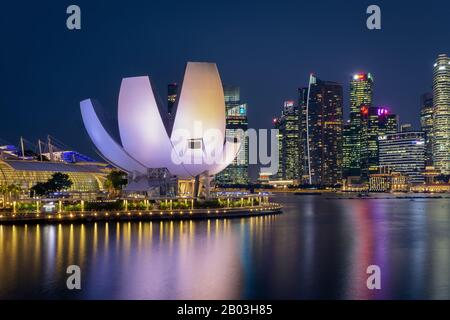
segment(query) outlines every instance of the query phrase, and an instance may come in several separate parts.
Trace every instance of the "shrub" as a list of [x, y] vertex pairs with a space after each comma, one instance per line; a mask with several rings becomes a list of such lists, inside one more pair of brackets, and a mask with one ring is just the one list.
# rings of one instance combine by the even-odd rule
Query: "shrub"
[[115, 200], [117, 201], [99, 202], [89, 202], [85, 203], [85, 210], [90, 211], [99, 210], [97, 211], [104, 210], [122, 210], [124, 209], [123, 202], [119, 200]]

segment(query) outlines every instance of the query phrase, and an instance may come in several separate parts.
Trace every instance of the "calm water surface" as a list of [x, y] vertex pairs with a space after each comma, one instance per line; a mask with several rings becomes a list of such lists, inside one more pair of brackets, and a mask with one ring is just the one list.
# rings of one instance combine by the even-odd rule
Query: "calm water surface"
[[[107, 299], [310, 299], [318, 298], [331, 299], [450, 299], [450, 199], [369, 199], [359, 200], [327, 199], [323, 196], [305, 196], [280, 195], [274, 198], [285, 206], [283, 215], [224, 220], [169, 222], [135, 222], [57, 225], [0, 226], [0, 299], [22, 298]], [[80, 265], [82, 272], [82, 291], [66, 290], [66, 267], [72, 264]], [[382, 272], [382, 290], [371, 291], [366, 288], [366, 267], [374, 264], [379, 265]]]

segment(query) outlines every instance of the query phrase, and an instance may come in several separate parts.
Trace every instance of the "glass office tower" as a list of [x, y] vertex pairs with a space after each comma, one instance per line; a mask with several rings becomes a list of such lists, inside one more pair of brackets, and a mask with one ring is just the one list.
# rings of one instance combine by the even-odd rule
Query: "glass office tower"
[[425, 134], [422, 132], [406, 132], [402, 133], [390, 134], [379, 137], [379, 153], [380, 167], [384, 169], [382, 170], [402, 173], [408, 177], [408, 182], [411, 184], [420, 184], [424, 182], [424, 178], [423, 174], [425, 169]]
[[240, 101], [240, 87], [236, 86], [224, 86], [224, 93], [226, 113], [226, 138], [229, 140], [236, 138], [241, 141], [241, 147], [236, 157], [230, 165], [223, 171], [217, 175], [215, 179], [218, 184], [248, 184], [249, 180], [248, 169], [249, 158], [248, 151], [248, 138], [245, 134], [248, 128], [247, 109], [247, 104]]
[[433, 166], [443, 174], [450, 174], [450, 58], [444, 54], [438, 55], [438, 57], [434, 65], [433, 86], [433, 140]]
[[420, 117], [421, 129], [425, 134], [426, 156], [426, 162], [427, 166], [432, 166], [433, 162], [432, 155], [433, 155], [432, 150], [432, 145], [433, 135], [432, 131], [433, 125], [433, 94], [430, 92], [421, 95], [421, 110]]
[[379, 137], [388, 134], [395, 134], [398, 130], [398, 123], [396, 114], [391, 114], [387, 107], [371, 107], [361, 106], [361, 163], [360, 161], [361, 168], [361, 177], [363, 181], [368, 181], [370, 174], [378, 173], [379, 169]]
[[349, 142], [345, 144], [345, 149], [343, 152], [348, 158], [343, 161], [347, 164], [343, 169], [344, 177], [355, 176], [361, 176], [361, 106], [372, 107], [373, 89], [374, 80], [370, 73], [360, 73], [354, 75], [350, 83], [350, 126], [346, 140]]
[[342, 165], [343, 157], [342, 153], [343, 107], [343, 92], [342, 85], [335, 82], [327, 81], [323, 81], [311, 74], [310, 82], [305, 95], [305, 89], [299, 89], [300, 120], [301, 130], [301, 152], [300, 159], [305, 159], [302, 167], [303, 171], [302, 176], [308, 178], [306, 182], [313, 185], [328, 186], [332, 186], [341, 183], [342, 179]]

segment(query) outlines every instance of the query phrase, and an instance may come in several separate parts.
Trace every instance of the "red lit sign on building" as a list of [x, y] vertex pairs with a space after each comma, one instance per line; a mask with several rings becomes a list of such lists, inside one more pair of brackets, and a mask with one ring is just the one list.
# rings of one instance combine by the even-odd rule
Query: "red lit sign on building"
[[366, 74], [355, 74], [354, 76], [354, 80], [365, 80], [366, 78]]
[[369, 111], [369, 108], [366, 106], [362, 106], [361, 109], [361, 114], [365, 116], [368, 115]]

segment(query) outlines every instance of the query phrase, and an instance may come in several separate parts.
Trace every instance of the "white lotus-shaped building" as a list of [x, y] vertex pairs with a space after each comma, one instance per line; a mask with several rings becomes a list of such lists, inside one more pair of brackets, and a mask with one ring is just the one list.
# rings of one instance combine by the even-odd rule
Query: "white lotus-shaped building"
[[133, 181], [150, 179], [156, 169], [164, 169], [170, 176], [182, 179], [192, 179], [196, 177], [215, 175], [224, 169], [232, 162], [239, 150], [240, 141], [225, 141], [225, 110], [223, 86], [215, 63], [206, 63], [188, 62], [185, 71], [184, 78], [171, 116], [157, 104], [151, 82], [148, 76], [126, 78], [122, 80], [118, 102], [118, 125], [121, 143], [114, 140], [101, 123], [95, 111], [93, 102], [90, 98], [80, 102], [83, 121], [87, 132], [101, 155], [113, 165], [128, 173]]

